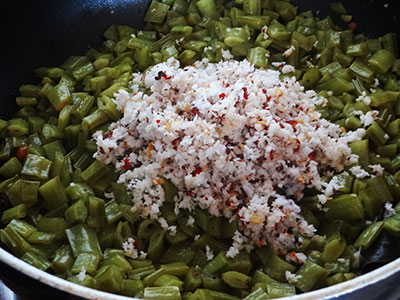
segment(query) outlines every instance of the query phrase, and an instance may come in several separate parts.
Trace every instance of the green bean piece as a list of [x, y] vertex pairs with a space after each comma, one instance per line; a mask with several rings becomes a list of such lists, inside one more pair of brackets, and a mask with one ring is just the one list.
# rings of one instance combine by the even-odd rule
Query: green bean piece
[[268, 52], [267, 50], [261, 47], [254, 47], [256, 48], [252, 48], [248, 51], [246, 59], [250, 62], [251, 62], [257, 67], [258, 67], [262, 68], [267, 66], [268, 60], [267, 58]]
[[222, 280], [228, 285], [233, 288], [245, 289], [249, 287], [252, 278], [242, 273], [235, 271], [229, 271], [224, 273], [221, 276]]
[[16, 101], [17, 105], [21, 107], [28, 106], [33, 106], [37, 105], [37, 99], [32, 97], [16, 97]]
[[359, 199], [356, 194], [348, 194], [346, 195], [342, 195], [335, 198], [327, 202], [325, 206], [328, 210], [326, 214], [327, 220], [343, 220], [347, 221], [354, 220], [359, 220], [363, 218], [364, 214], [363, 207]]
[[71, 272], [74, 274], [78, 274], [79, 273], [83, 270], [88, 274], [92, 276], [96, 273], [97, 269], [100, 259], [100, 257], [89, 253], [80, 253], [76, 258], [71, 268]]
[[15, 118], [8, 121], [7, 132], [10, 136], [14, 136], [17, 137], [25, 135], [29, 132], [29, 126], [27, 121], [21, 118]]
[[165, 231], [164, 231], [160, 229], [154, 232], [153, 233], [150, 237], [149, 241], [149, 245], [147, 251], [150, 259], [155, 260], [156, 260], [160, 258], [164, 250], [164, 237]]
[[102, 256], [102, 252], [98, 242], [97, 236], [94, 230], [82, 224], [78, 224], [66, 230], [66, 234], [73, 253], [75, 257], [82, 253], [87, 253], [92, 254], [98, 256]]
[[210, 291], [210, 297], [211, 295], [212, 299], [219, 300], [238, 300], [239, 298], [235, 296], [222, 292], [211, 290]]
[[41, 156], [30, 154], [28, 154], [27, 158], [24, 164], [22, 169], [21, 174], [26, 176], [31, 179], [45, 180], [48, 178], [50, 170], [51, 163], [52, 162]]
[[364, 43], [349, 45], [346, 52], [346, 55], [353, 56], [366, 56], [368, 53], [368, 45], [365, 41]]
[[83, 279], [78, 275], [71, 276], [67, 278], [67, 280], [76, 284], [78, 284], [85, 287], [92, 288], [97, 288], [97, 286], [94, 278], [89, 275], [85, 274], [85, 276], [82, 281], [81, 279]]
[[105, 205], [105, 211], [107, 222], [110, 224], [114, 223], [120, 219], [122, 218], [122, 214], [118, 204], [117, 204], [115, 200], [114, 200], [107, 202]]
[[220, 276], [213, 275], [213, 276], [206, 275], [202, 275], [202, 286], [207, 289], [211, 290], [218, 291], [222, 292], [227, 290], [227, 286], [224, 282]]
[[55, 234], [56, 238], [56, 239], [61, 240], [65, 235], [65, 230], [67, 229], [67, 225], [64, 219], [63, 218], [59, 218], [41, 217], [38, 221], [37, 225], [37, 229], [43, 232], [46, 232]]
[[16, 175], [21, 172], [22, 168], [22, 164], [20, 162], [16, 157], [13, 157], [10, 159], [0, 167], [0, 174], [6, 178], [10, 178]]
[[129, 277], [133, 279], [138, 279], [138, 278], [142, 280], [143, 279], [149, 275], [155, 272], [156, 269], [155, 266], [150, 264], [150, 265], [140, 267], [135, 269], [130, 273]]
[[200, 275], [200, 270], [192, 267], [187, 273], [184, 279], [184, 291], [194, 292], [195, 291], [201, 286], [202, 282]]
[[328, 270], [331, 274], [344, 273], [348, 273], [350, 269], [350, 259], [344, 259], [343, 257], [343, 261], [338, 261], [331, 263], [326, 263], [324, 266], [324, 268]]
[[154, 281], [153, 285], [157, 287], [168, 286], [176, 286], [178, 287], [180, 291], [182, 291], [184, 283], [177, 277], [173, 275], [165, 274], [162, 275]]
[[38, 98], [40, 95], [40, 90], [41, 90], [40, 86], [27, 84], [25, 85], [21, 85], [19, 89], [19, 94], [20, 92], [21, 96], [28, 97], [33, 97]]
[[51, 268], [56, 272], [60, 273], [64, 273], [71, 268], [74, 262], [71, 249], [69, 245], [62, 245], [61, 247], [57, 249], [52, 260], [51, 264]]
[[149, 300], [179, 300], [181, 299], [181, 295], [179, 289], [179, 287], [175, 286], [163, 286], [161, 287], [146, 287], [144, 290], [144, 299]]
[[330, 80], [317, 86], [318, 91], [319, 90], [323, 90], [332, 91], [334, 96], [338, 96], [346, 92], [349, 92], [354, 90], [354, 85], [342, 79], [338, 78], [334, 78]]
[[137, 234], [139, 239], [149, 239], [153, 231], [155, 225], [155, 221], [151, 219], [149, 219], [141, 221], [138, 230], [138, 234]]
[[252, 292], [247, 296], [244, 298], [242, 299], [245, 300], [263, 300], [270, 299], [269, 297], [262, 288], [258, 288]]
[[285, 261], [285, 260], [274, 254], [272, 254], [269, 258], [264, 271], [270, 276], [275, 279], [279, 281], [284, 282], [286, 277], [285, 278], [285, 273], [286, 271], [295, 272], [297, 268], [293, 265]]
[[51, 263], [47, 260], [39, 255], [36, 254], [32, 252], [26, 252], [25, 254], [21, 256], [21, 260], [22, 260], [35, 267], [39, 269], [44, 271], [48, 269], [51, 265]]
[[36, 231], [32, 233], [27, 237], [27, 241], [31, 244], [37, 244], [50, 245], [54, 243], [55, 241], [55, 234]]
[[134, 279], [124, 279], [122, 283], [121, 291], [120, 291], [122, 295], [133, 297], [135, 297], [140, 291], [144, 290], [144, 288], [143, 284], [140, 280]]
[[[231, 47], [236, 47], [244, 45], [248, 40], [250, 36], [250, 35], [249, 31], [244, 28], [238, 27], [234, 27], [227, 31], [225, 35], [224, 42], [225, 44]], [[205, 1], [207, 0], [202, 0]]]
[[97, 272], [94, 278], [96, 281], [98, 287], [102, 290], [114, 293], [118, 293], [121, 290], [122, 286], [122, 281], [124, 278], [124, 274], [122, 269], [116, 266], [112, 265], [107, 265], [102, 267], [97, 271]]
[[321, 256], [322, 261], [329, 263], [336, 261], [340, 256], [343, 252], [346, 246], [346, 242], [339, 232], [334, 232], [327, 237], [325, 245], [323, 250]]
[[131, 259], [128, 258], [128, 261], [131, 265], [133, 269], [136, 269], [144, 267], [148, 267], [148, 266], [152, 265], [152, 261], [148, 259], [137, 260]]
[[370, 225], [363, 231], [355, 242], [353, 246], [357, 248], [361, 247], [362, 249], [366, 249], [370, 247], [371, 245], [379, 235], [383, 227], [384, 221], [379, 221], [381, 222], [377, 222]]
[[359, 76], [363, 79], [367, 81], [371, 81], [374, 75], [374, 71], [371, 69], [360, 60], [358, 59], [357, 59], [351, 64], [350, 69], [355, 75]]
[[398, 98], [399, 94], [398, 92], [388, 91], [379, 91], [374, 93], [369, 96], [371, 100], [371, 106], [378, 107], [379, 107], [386, 104], [387, 103], [392, 103]]
[[52, 210], [57, 208], [67, 203], [67, 198], [65, 194], [64, 188], [62, 184], [59, 176], [57, 176], [52, 179], [48, 181], [44, 184], [40, 186], [39, 191], [39, 193], [45, 202], [47, 207]]
[[0, 231], [0, 241], [10, 249], [19, 257], [21, 256], [32, 249], [31, 245], [24, 239], [20, 236], [18, 232], [11, 226], [7, 224], [7, 227], [1, 230]]
[[366, 139], [363, 140], [351, 143], [350, 146], [352, 153], [353, 153], [359, 156], [359, 164], [364, 167], [367, 167], [369, 164], [369, 160], [368, 156], [369, 150], [369, 141]]
[[157, 1], [153, 0], [150, 5], [144, 19], [145, 22], [149, 22], [158, 24], [162, 24], [170, 8], [170, 6]]
[[116, 254], [103, 260], [102, 262], [102, 266], [110, 265], [114, 266], [118, 266], [121, 270], [122, 269], [125, 274], [129, 274], [132, 270], [132, 268], [128, 261], [121, 255]]
[[68, 85], [64, 82], [60, 82], [59, 84], [51, 88], [49, 92], [48, 96], [47, 96], [50, 102], [57, 111], [61, 111], [64, 106], [71, 103], [72, 99], [70, 91]]
[[6, 224], [10, 222], [11, 220], [16, 219], [21, 219], [26, 217], [27, 213], [27, 208], [25, 204], [20, 204], [16, 206], [15, 206], [4, 211], [1, 217], [1, 222], [2, 224]]
[[91, 184], [103, 177], [108, 173], [109, 173], [109, 169], [105, 164], [98, 160], [95, 160], [91, 165], [82, 172], [81, 176], [83, 180], [90, 184]]
[[267, 285], [267, 293], [270, 298], [275, 298], [288, 297], [296, 295], [296, 291], [295, 287], [291, 284], [278, 282], [279, 281], [274, 281], [268, 284]]
[[33, 226], [24, 221], [13, 219], [9, 224], [9, 226], [13, 228], [20, 236], [26, 239], [29, 235], [38, 230]]
[[150, 274], [143, 279], [143, 282], [145, 286], [151, 286], [155, 280], [164, 274], [174, 275], [180, 277], [180, 278], [185, 276], [189, 269], [189, 267], [183, 263], [170, 263], [172, 264], [161, 265], [161, 267], [154, 272]]
[[324, 279], [329, 275], [329, 271], [318, 265], [310, 261], [306, 261], [299, 269], [296, 273], [296, 276], [301, 276], [294, 283], [295, 287], [299, 289], [304, 292], [310, 291], [318, 282], [319, 281]]
[[216, 252], [223, 251], [228, 251], [228, 249], [227, 245], [216, 240], [207, 234], [203, 234], [203, 235], [199, 237], [196, 241], [193, 242], [192, 246], [195, 248], [204, 248], [208, 245], [210, 248], [212, 250]]
[[397, 214], [396, 214], [389, 217], [384, 220], [383, 228], [393, 235], [396, 236], [400, 236], [400, 216]]
[[78, 223], [84, 223], [87, 217], [88, 213], [88, 211], [85, 204], [82, 200], [78, 200], [68, 208], [65, 212], [65, 218], [68, 224], [71, 225]]
[[385, 49], [378, 49], [374, 54], [368, 61], [368, 66], [376, 72], [385, 73], [391, 68], [395, 60], [395, 58], [393, 54], [389, 51]]

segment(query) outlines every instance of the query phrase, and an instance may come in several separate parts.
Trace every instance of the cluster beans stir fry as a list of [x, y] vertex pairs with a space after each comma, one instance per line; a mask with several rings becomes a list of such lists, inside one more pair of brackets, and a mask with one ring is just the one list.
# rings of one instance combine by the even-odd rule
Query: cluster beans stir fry
[[[91, 48], [82, 56], [71, 56], [60, 67], [45, 67], [34, 70], [40, 83], [21, 85], [16, 102], [19, 108], [12, 120], [0, 120], [0, 190], [2, 207], [0, 237], [2, 246], [27, 263], [67, 280], [88, 287], [137, 298], [169, 300], [185, 299], [248, 300], [271, 299], [302, 293], [347, 281], [363, 273], [368, 254], [382, 239], [396, 239], [400, 234], [400, 131], [400, 60], [397, 56], [397, 38], [392, 32], [378, 38], [370, 38], [355, 31], [355, 24], [340, 3], [332, 3], [332, 8], [348, 26], [344, 29], [334, 24], [329, 17], [321, 19], [310, 11], [299, 13], [296, 7], [284, 0], [239, 0], [233, 1], [211, 0], [153, 0], [145, 16], [146, 26], [140, 31], [125, 25], [111, 25], [103, 34], [105, 40], [99, 48]], [[313, 90], [327, 100], [316, 107], [322, 118], [338, 125], [343, 133], [360, 131], [365, 133], [360, 139], [349, 144], [352, 153], [358, 156], [357, 164], [343, 165], [330, 194], [322, 195], [314, 188], [305, 188], [296, 202], [305, 221], [316, 229], [311, 236], [303, 235], [289, 252], [281, 253], [266, 243], [242, 245], [234, 255], [228, 250], [241, 238], [237, 233], [244, 225], [240, 216], [231, 218], [218, 217], [199, 207], [181, 210], [176, 214], [174, 199], [182, 191], [168, 178], [158, 181], [165, 195], [165, 202], [158, 212], [173, 230], [166, 230], [153, 218], [144, 217], [140, 210], [132, 210], [132, 195], [123, 183], [118, 183], [119, 173], [111, 166], [93, 157], [99, 148], [93, 137], [94, 132], [102, 131], [103, 139], [110, 135], [110, 124], [119, 120], [123, 112], [114, 101], [114, 95], [120, 91], [131, 93], [135, 73], [148, 71], [150, 67], [168, 61], [173, 56], [184, 68], [206, 58], [210, 64], [232, 59], [240, 61], [245, 59], [258, 69], [278, 70], [281, 78], [293, 77], [307, 90]], [[322, 183], [332, 183], [334, 171], [326, 168], [320, 172]], [[160, 79], [166, 79], [166, 74], [159, 72]], [[310, 152], [309, 160], [315, 159]]]

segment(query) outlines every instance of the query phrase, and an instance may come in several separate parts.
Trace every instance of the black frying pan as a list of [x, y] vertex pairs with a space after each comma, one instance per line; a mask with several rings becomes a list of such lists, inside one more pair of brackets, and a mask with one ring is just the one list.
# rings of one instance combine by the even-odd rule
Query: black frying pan
[[[124, 24], [139, 28], [144, 25], [143, 18], [150, 0], [35, 0], [28, 1], [12, 0], [3, 2], [0, 12], [0, 68], [0, 99], [2, 106], [0, 113], [1, 118], [11, 117], [16, 108], [13, 99], [17, 94], [18, 87], [22, 84], [36, 82], [33, 73], [34, 68], [42, 66], [58, 66], [71, 55], [82, 55], [90, 45], [98, 45], [101, 41], [101, 34], [110, 24]], [[362, 32], [372, 37], [376, 37], [389, 32], [396, 32], [400, 37], [400, 0], [342, 0], [344, 4], [358, 25], [358, 32]], [[29, 277], [0, 261], [0, 278], [15, 291], [25, 299], [83, 299], [51, 287]], [[336, 299], [399, 299], [400, 291], [398, 283], [400, 275], [396, 274], [378, 282]], [[291, 0], [294, 4], [298, 5], [300, 11], [311, 10], [323, 17], [332, 14], [329, 9], [329, 0]], [[336, 23], [344, 25], [336, 16], [332, 16]]]

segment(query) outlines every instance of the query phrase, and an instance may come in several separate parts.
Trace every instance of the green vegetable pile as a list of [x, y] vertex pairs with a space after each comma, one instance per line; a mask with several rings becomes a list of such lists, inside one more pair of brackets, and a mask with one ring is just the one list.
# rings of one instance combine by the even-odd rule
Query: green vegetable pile
[[[153, 0], [145, 17], [146, 25], [142, 32], [124, 25], [111, 25], [104, 34], [105, 41], [98, 49], [90, 48], [84, 56], [71, 56], [59, 67], [41, 68], [34, 70], [41, 83], [21, 85], [16, 102], [19, 108], [12, 120], [0, 120], [0, 168], [2, 205], [6, 207], [1, 216], [0, 239], [5, 248], [33, 266], [80, 285], [138, 298], [167, 300], [184, 299], [247, 300], [270, 299], [302, 293], [343, 282], [361, 274], [364, 252], [378, 242], [383, 233], [400, 237], [400, 85], [400, 60], [397, 56], [396, 35], [391, 33], [375, 39], [336, 27], [330, 18], [319, 19], [310, 11], [297, 14], [297, 8], [285, 0], [240, 0], [232, 1], [210, 0]], [[286, 62], [296, 68], [294, 72], [283, 76], [294, 76], [308, 89], [313, 89], [328, 99], [328, 105], [319, 108], [323, 116], [348, 131], [363, 127], [358, 112], [379, 111], [374, 121], [367, 127], [364, 140], [350, 144], [352, 151], [359, 156], [359, 165], [368, 171], [370, 165], [379, 164], [385, 168], [383, 175], [360, 179], [349, 173], [340, 175], [344, 184], [321, 211], [316, 190], [306, 190], [304, 198], [299, 202], [304, 218], [319, 230], [312, 239], [304, 237], [301, 249], [292, 249], [307, 254], [307, 261], [303, 264], [290, 263], [266, 246], [249, 251], [243, 250], [233, 260], [225, 255], [238, 224], [214, 217], [197, 207], [191, 214], [195, 220], [194, 226], [188, 226], [189, 211], [174, 215], [173, 197], [178, 192], [172, 183], [165, 180], [163, 184], [167, 199], [160, 211], [170, 225], [178, 225], [177, 235], [163, 231], [155, 220], [141, 219], [138, 213], [131, 211], [131, 198], [123, 185], [116, 183], [118, 175], [108, 166], [92, 158], [97, 146], [90, 136], [96, 131], [108, 132], [108, 125], [121, 117], [111, 98], [119, 89], [128, 90], [132, 72], [142, 71], [171, 57], [176, 57], [184, 66], [206, 57], [211, 63], [223, 60], [223, 50], [229, 50], [236, 60], [247, 59], [257, 67], [273, 69], [274, 62]], [[121, 244], [134, 237], [136, 248], [149, 254], [147, 258], [132, 259], [123, 250]], [[339, 3], [332, 6], [348, 22], [351, 18]], [[207, 260], [206, 245], [216, 254], [213, 259]], [[390, 215], [384, 208], [384, 203], [392, 203], [394, 208]], [[370, 97], [370, 104], [355, 100], [361, 96]], [[292, 272], [296, 277], [288, 282], [286, 271]], [[282, 54], [292, 46], [294, 50], [289, 56]], [[113, 200], [105, 197], [113, 192]]]

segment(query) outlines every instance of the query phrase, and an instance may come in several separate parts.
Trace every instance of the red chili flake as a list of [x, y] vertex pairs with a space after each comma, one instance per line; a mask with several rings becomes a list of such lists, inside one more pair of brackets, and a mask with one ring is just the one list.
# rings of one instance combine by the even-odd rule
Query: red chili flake
[[219, 98], [222, 99], [223, 99], [227, 96], [226, 95], [225, 93], [221, 93], [220, 95], [219, 93]]
[[136, 241], [133, 241], [132, 244], [135, 249], [135, 250], [139, 250], [139, 246]]
[[192, 172], [192, 176], [195, 176], [199, 174], [203, 171], [202, 168], [198, 168], [196, 169]]
[[176, 146], [178, 144], [179, 140], [179, 138], [177, 138], [175, 139], [170, 143], [174, 146]]
[[109, 152], [113, 151], [115, 149], [112, 147], [110, 147], [108, 148]]
[[162, 71], [159, 71], [157, 77], [156, 75], [155, 80], [159, 80], [163, 77], [167, 75]]
[[287, 230], [286, 228], [281, 232], [284, 234], [286, 234]]
[[280, 121], [279, 124], [280, 128], [282, 128], [283, 130], [284, 126]]
[[300, 146], [301, 142], [297, 139], [296, 140], [297, 146], [294, 150], [294, 153], [296, 153], [300, 150]]
[[227, 83], [226, 83], [225, 87], [229, 87], [231, 85]]
[[290, 120], [286, 122], [288, 123], [294, 128], [298, 123], [298, 121], [294, 120]]
[[16, 154], [16, 156], [19, 161], [23, 161], [26, 157], [28, 153], [28, 145], [23, 145], [25, 146], [20, 146], [17, 151]]
[[113, 133], [113, 131], [108, 131], [110, 132], [106, 132], [103, 136], [103, 140], [104, 139], [112, 137]]
[[274, 154], [275, 150], [270, 150], [269, 154], [270, 160], [273, 160], [274, 158]]
[[161, 71], [159, 71], [157, 77], [156, 75], [155, 80], [160, 80], [162, 78], [167, 79], [171, 79], [171, 76], [167, 76], [165, 72]]
[[267, 90], [263, 88], [262, 91], [265, 95], [267, 92]]
[[353, 31], [356, 30], [358, 26], [356, 22], [350, 22], [350, 24], [349, 22], [347, 26], [348, 28], [348, 29]]
[[128, 158], [124, 158], [123, 163], [124, 161], [124, 167], [126, 171], [130, 170], [132, 169], [132, 165], [129, 160]]
[[197, 107], [193, 107], [191, 110], [191, 114], [195, 115], [199, 115], [199, 113], [200, 113], [198, 108]]
[[68, 103], [64, 102], [60, 104], [59, 107], [59, 111], [61, 111], [67, 104]]
[[245, 100], [247, 100], [249, 95], [247, 91], [247, 89], [248, 88], [244, 87], [242, 89], [244, 93], [243, 97], [244, 97]]
[[230, 199], [229, 199], [225, 201], [225, 205], [229, 207], [230, 206], [231, 206], [233, 201]]
[[160, 120], [156, 120], [156, 123], [159, 124], [160, 122]]
[[242, 209], [243, 208], [239, 208], [236, 213], [237, 217], [239, 220], [240, 221], [243, 223], [244, 223], [244, 217], [240, 215], [239, 214]]
[[187, 192], [186, 190], [187, 195], [191, 197], [194, 197], [194, 193], [192, 191], [188, 190]]
[[104, 147], [99, 147], [99, 150], [101, 154], [105, 154], [105, 152], [103, 148]]
[[311, 152], [308, 156], [310, 160], [314, 160], [315, 159], [315, 155], [314, 152]]
[[224, 122], [225, 120], [225, 115], [227, 114], [223, 114], [220, 116], [218, 116], [218, 118], [220, 122]]

